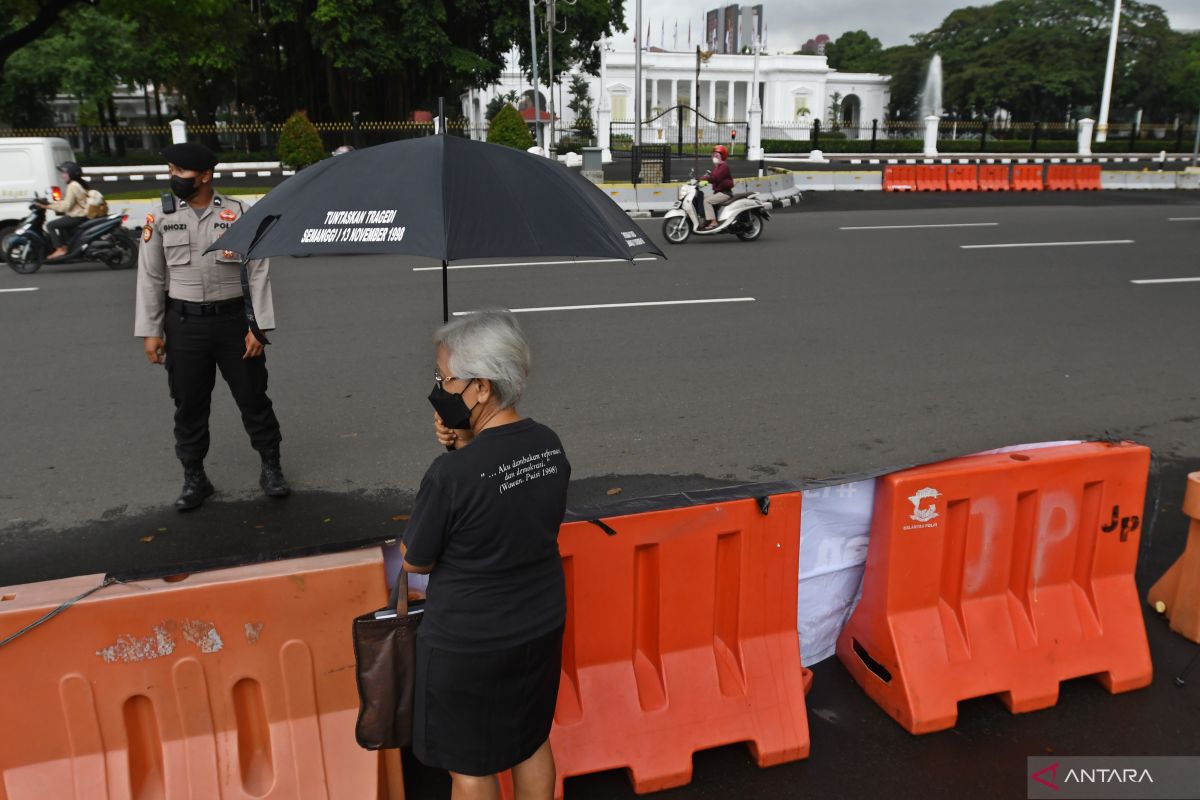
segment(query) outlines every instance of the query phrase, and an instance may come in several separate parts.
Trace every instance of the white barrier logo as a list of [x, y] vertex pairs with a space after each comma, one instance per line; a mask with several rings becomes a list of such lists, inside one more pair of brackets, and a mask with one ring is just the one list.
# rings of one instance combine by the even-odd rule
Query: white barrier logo
[[919, 490], [907, 499], [913, 504], [914, 510], [910, 517], [914, 522], [925, 523], [931, 522], [939, 516], [936, 503], [929, 503], [926, 507], [922, 507], [923, 502], [941, 497], [940, 493], [933, 488], [927, 487]]

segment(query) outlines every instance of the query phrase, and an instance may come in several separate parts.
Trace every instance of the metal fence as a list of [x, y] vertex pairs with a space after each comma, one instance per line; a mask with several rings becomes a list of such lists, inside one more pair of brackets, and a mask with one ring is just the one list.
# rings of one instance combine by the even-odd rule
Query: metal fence
[[[817, 120], [763, 122], [762, 132], [763, 148], [769, 152], [800, 152], [818, 149], [828, 152], [919, 152], [924, 138], [925, 124], [920, 121], [872, 120], [869, 124], [851, 125], [827, 125]], [[943, 119], [938, 126], [938, 149], [943, 152], [972, 151], [1075, 152], [1080, 126], [1077, 121], [1067, 123], [1019, 122], [996, 123], [987, 121]], [[1102, 152], [1155, 152], [1162, 150], [1177, 152], [1191, 151], [1196, 126], [1179, 123], [1134, 125], [1130, 122], [1110, 123], [1106, 143], [1093, 143], [1093, 149]]]
[[[170, 126], [88, 126], [0, 130], [0, 137], [59, 137], [67, 139], [84, 162], [113, 158], [152, 163], [159, 161], [158, 151], [172, 141]], [[227, 158], [253, 156], [252, 160], [275, 160], [282, 125], [273, 123], [218, 124], [188, 124], [187, 138], [204, 142]], [[434, 135], [435, 129], [433, 122], [391, 121], [313, 122], [327, 153], [341, 146], [366, 147], [398, 140]], [[471, 135], [464, 121], [447, 123], [447, 134], [463, 136]]]
[[[675, 106], [643, 122], [641, 141], [644, 146], [659, 145], [670, 147], [678, 157], [709, 153], [714, 146], [721, 144], [729, 148], [731, 157], [746, 157], [749, 125], [746, 121], [713, 120], [689, 106]], [[615, 121], [610, 124], [610, 148], [614, 157], [631, 157], [636, 125], [635, 121]]]

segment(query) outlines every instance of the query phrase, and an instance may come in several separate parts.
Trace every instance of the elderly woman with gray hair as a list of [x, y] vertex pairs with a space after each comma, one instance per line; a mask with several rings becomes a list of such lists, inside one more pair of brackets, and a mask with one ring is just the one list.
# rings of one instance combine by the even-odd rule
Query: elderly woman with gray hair
[[519, 415], [516, 408], [530, 369], [530, 348], [513, 315], [506, 311], [484, 311], [458, 318], [437, 330], [435, 386], [431, 395], [436, 436], [449, 450], [434, 461], [422, 481], [404, 537], [404, 570], [430, 574], [424, 617], [418, 634], [413, 749], [420, 762], [451, 772], [453, 800], [499, 797], [495, 774], [512, 768], [517, 797], [551, 800], [555, 783], [555, 767], [548, 739], [557, 698], [566, 607], [564, 577], [556, 538], [565, 513], [570, 467], [558, 436], [548, 427]]

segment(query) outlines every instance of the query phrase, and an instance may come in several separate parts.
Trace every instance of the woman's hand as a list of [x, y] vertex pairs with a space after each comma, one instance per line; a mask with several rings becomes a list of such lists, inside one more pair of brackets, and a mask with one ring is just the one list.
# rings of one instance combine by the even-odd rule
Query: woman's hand
[[457, 449], [463, 447], [471, 441], [474, 435], [471, 430], [456, 430], [446, 427], [438, 414], [434, 412], [433, 421], [437, 440], [443, 447]]

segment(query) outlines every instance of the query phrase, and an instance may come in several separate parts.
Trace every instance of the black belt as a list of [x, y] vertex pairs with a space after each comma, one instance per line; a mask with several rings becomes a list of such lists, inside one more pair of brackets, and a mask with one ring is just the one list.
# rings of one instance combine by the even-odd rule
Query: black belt
[[241, 314], [244, 308], [244, 300], [240, 297], [227, 300], [209, 303], [196, 303], [168, 297], [168, 305], [171, 310], [187, 315], [199, 316]]

